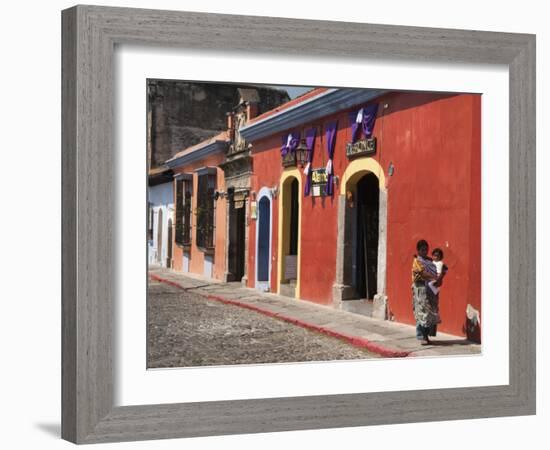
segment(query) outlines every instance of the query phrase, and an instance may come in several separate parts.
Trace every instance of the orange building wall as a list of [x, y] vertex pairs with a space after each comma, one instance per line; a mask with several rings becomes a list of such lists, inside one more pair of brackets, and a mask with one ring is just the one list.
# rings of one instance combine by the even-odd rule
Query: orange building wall
[[[225, 186], [224, 173], [218, 166], [224, 161], [224, 154], [221, 152], [216, 154], [210, 155], [200, 160], [174, 170], [174, 174], [181, 173], [193, 173], [192, 219], [192, 230], [190, 252], [189, 272], [203, 276], [204, 264], [204, 252], [196, 246], [196, 216], [194, 212], [197, 206], [198, 176], [194, 171], [203, 167], [216, 167], [216, 190], [223, 191]], [[215, 245], [213, 267], [213, 278], [222, 280], [225, 270], [225, 258], [226, 203], [225, 199], [220, 198], [216, 203], [215, 222], [216, 226], [215, 233]], [[173, 241], [173, 248], [174, 270], [179, 271], [183, 271], [183, 248]]]
[[[387, 224], [387, 291], [390, 316], [396, 321], [413, 324], [411, 292], [411, 265], [417, 239], [427, 239], [432, 248], [441, 247], [445, 253], [445, 263], [450, 267], [440, 297], [440, 308], [443, 321], [439, 330], [465, 336], [465, 314], [467, 303], [481, 311], [481, 206], [480, 95], [450, 95], [411, 93], [391, 93], [377, 100], [380, 104], [374, 135], [377, 139], [377, 153], [373, 156], [383, 168], [386, 178], [388, 199]], [[303, 197], [301, 217], [301, 298], [324, 304], [331, 304], [336, 267], [336, 246], [339, 186], [335, 186], [333, 197]], [[252, 190], [258, 192], [264, 186], [278, 186], [282, 170], [280, 157], [281, 133], [253, 143], [253, 169]], [[341, 178], [348, 164], [344, 146], [352, 139], [347, 110], [311, 124], [304, 124], [300, 129], [316, 126], [338, 119], [338, 129], [333, 163], [334, 174]], [[272, 199], [272, 259], [271, 288], [274, 293], [277, 289], [277, 247], [278, 199]], [[255, 222], [250, 230], [248, 265], [248, 284], [253, 288], [255, 275]], [[327, 161], [324, 135], [317, 134], [312, 168], [323, 168]], [[390, 161], [396, 170], [392, 178], [387, 174]], [[302, 186], [306, 180], [302, 173]]]

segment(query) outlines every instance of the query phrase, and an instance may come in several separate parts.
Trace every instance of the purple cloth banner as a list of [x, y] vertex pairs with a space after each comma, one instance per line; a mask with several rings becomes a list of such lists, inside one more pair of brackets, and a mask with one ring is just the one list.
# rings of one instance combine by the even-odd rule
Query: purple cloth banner
[[314, 127], [306, 130], [305, 135], [306, 133], [306, 145], [308, 153], [307, 165], [305, 170], [306, 180], [304, 193], [305, 197], [309, 195], [311, 187], [311, 164], [313, 160], [314, 148], [315, 141], [316, 135], [316, 128]]
[[359, 132], [360, 129], [359, 124], [357, 121], [357, 116], [359, 112], [358, 111], [354, 111], [354, 112], [349, 113], [349, 121], [351, 125], [352, 136], [351, 137], [352, 143], [354, 143], [358, 140]]
[[283, 143], [281, 149], [281, 155], [282, 157], [286, 156], [289, 152], [294, 152], [299, 144], [300, 138], [300, 134], [296, 132], [291, 132], [291, 133], [283, 135], [282, 139]]
[[371, 138], [373, 132], [378, 109], [378, 102], [367, 107], [363, 111], [363, 116], [362, 127], [365, 138]]
[[326, 171], [327, 176], [326, 195], [333, 195], [333, 177], [332, 162], [334, 153], [336, 138], [337, 125], [337, 121], [329, 123], [325, 126], [326, 140], [326, 144], [328, 160]]
[[352, 133], [352, 143], [355, 143], [359, 139], [360, 131], [361, 130], [365, 138], [371, 138], [373, 131], [376, 119], [378, 107], [378, 103], [375, 103], [349, 114], [349, 118], [351, 123]]

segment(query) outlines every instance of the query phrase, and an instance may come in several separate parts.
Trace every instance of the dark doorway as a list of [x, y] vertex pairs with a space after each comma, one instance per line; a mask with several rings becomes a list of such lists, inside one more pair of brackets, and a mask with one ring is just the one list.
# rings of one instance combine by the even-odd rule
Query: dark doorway
[[379, 183], [377, 178], [374, 174], [370, 173], [361, 178], [357, 183], [357, 223], [356, 288], [359, 298], [373, 299], [377, 289], [378, 249], [379, 205]]
[[295, 177], [291, 184], [291, 199], [290, 222], [289, 249], [289, 255], [297, 255], [298, 245], [298, 233], [299, 211], [299, 203], [298, 194], [299, 185], [298, 181]]
[[284, 224], [284, 234], [288, 240], [284, 239], [286, 248], [285, 249], [284, 274], [282, 278], [286, 283], [294, 284], [297, 279], [297, 264], [298, 244], [299, 222], [299, 184], [297, 178], [292, 178], [288, 186], [285, 182], [285, 189], [283, 202], [288, 205], [285, 213]]
[[228, 264], [228, 270], [233, 280], [240, 282], [244, 275], [245, 257], [245, 229], [246, 223], [245, 210], [245, 205], [246, 201], [243, 195], [236, 197], [234, 193], [230, 193], [229, 229]]
[[271, 220], [270, 213], [270, 200], [265, 196], [260, 199], [258, 209], [258, 250], [257, 273], [257, 282], [269, 282], [270, 244], [271, 246], [270, 237], [270, 224]]
[[157, 260], [159, 264], [162, 264], [162, 238], [163, 216], [162, 209], [159, 208], [158, 212], [157, 223]]
[[168, 220], [167, 241], [167, 252], [166, 263], [166, 267], [171, 268], [172, 266], [172, 247], [173, 243], [172, 242], [173, 238], [172, 219]]

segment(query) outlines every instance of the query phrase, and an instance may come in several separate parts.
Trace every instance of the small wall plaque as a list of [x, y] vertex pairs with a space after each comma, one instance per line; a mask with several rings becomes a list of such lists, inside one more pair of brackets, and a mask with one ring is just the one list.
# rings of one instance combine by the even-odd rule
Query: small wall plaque
[[257, 202], [255, 201], [251, 201], [250, 204], [250, 218], [255, 220], [256, 218], [257, 220]]
[[368, 155], [374, 154], [376, 151], [376, 138], [369, 138], [360, 140], [354, 143], [348, 143], [346, 147], [346, 156], [351, 159], [351, 158]]
[[311, 175], [311, 193], [313, 197], [320, 196], [326, 196], [326, 190], [327, 176], [325, 167], [319, 169], [313, 169]]

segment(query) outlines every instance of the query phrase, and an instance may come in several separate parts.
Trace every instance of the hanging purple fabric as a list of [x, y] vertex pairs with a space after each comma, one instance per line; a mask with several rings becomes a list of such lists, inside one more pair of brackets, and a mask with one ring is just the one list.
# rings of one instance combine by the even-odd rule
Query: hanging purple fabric
[[336, 139], [337, 121], [329, 123], [325, 126], [326, 140], [326, 144], [328, 160], [326, 168], [327, 181], [326, 188], [326, 195], [333, 195], [333, 170], [332, 165]]
[[306, 137], [306, 146], [308, 153], [308, 157], [306, 166], [304, 172], [306, 179], [304, 194], [305, 196], [309, 195], [311, 187], [311, 164], [313, 159], [314, 147], [316, 135], [316, 129], [314, 126], [313, 128], [307, 129], [305, 133]]
[[360, 133], [359, 132], [361, 128], [357, 119], [359, 114], [362, 114], [362, 110], [358, 110], [360, 111], [354, 111], [349, 113], [349, 121], [351, 125], [351, 129], [352, 133], [351, 139], [352, 143], [355, 143], [358, 139]]
[[372, 137], [374, 127], [378, 109], [378, 103], [376, 103], [363, 108], [362, 127], [363, 132], [364, 136], [368, 139]]
[[359, 138], [361, 130], [365, 138], [371, 138], [375, 123], [378, 107], [378, 103], [376, 103], [360, 109], [349, 114], [349, 119], [351, 124], [352, 138], [352, 143], [355, 143]]
[[299, 133], [295, 132], [291, 132], [291, 133], [283, 135], [282, 139], [283, 143], [281, 149], [281, 155], [282, 157], [286, 156], [290, 152], [294, 152], [299, 144], [300, 137]]

